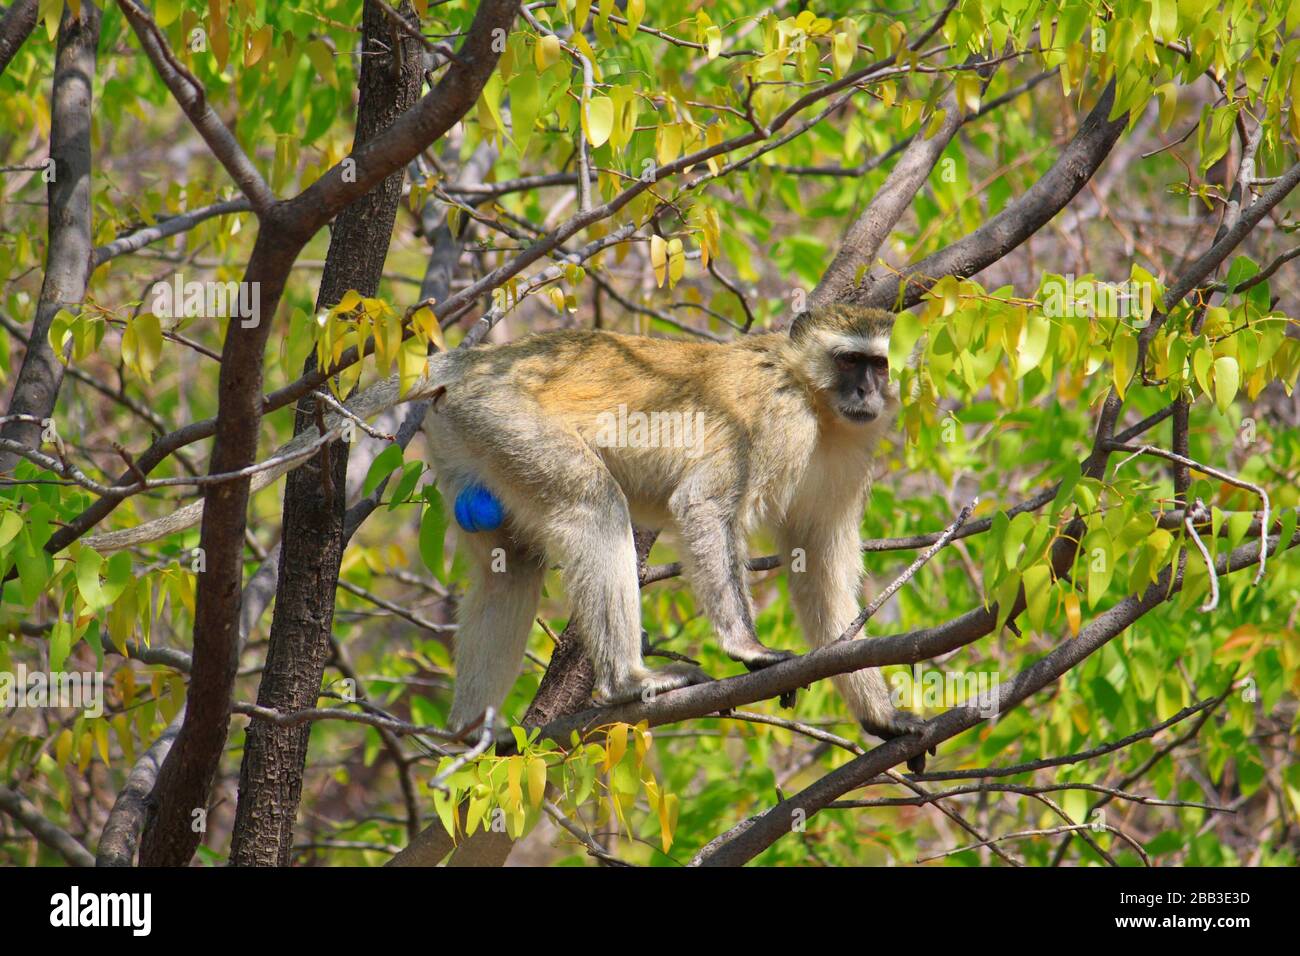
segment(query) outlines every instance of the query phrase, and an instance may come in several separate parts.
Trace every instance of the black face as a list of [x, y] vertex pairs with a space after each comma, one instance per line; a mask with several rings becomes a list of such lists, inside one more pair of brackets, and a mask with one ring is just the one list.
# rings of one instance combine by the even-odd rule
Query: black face
[[839, 412], [848, 420], [857, 423], [866, 423], [874, 420], [885, 411], [889, 369], [887, 356], [874, 355], [853, 351], [835, 353], [834, 360], [837, 373], [837, 404]]

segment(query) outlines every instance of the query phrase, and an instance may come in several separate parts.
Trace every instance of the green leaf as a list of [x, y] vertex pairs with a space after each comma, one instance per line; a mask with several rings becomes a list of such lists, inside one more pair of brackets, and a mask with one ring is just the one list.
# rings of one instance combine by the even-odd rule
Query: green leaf
[[423, 463], [416, 461], [405, 464], [401, 478], [392, 492], [388, 508], [390, 512], [409, 500], [411, 493], [424, 470]]
[[1008, 567], [1017, 567], [1019, 562], [1020, 549], [1026, 537], [1033, 528], [1035, 523], [1035, 517], [1030, 512], [1021, 512], [1012, 519], [1002, 542], [1002, 554], [1004, 564]]
[[1023, 576], [1023, 585], [1025, 592], [1028, 618], [1031, 628], [1041, 632], [1046, 628], [1052, 591], [1051, 568], [1045, 563], [1038, 563], [1026, 569]]
[[117, 601], [126, 589], [134, 580], [131, 557], [127, 552], [122, 551], [115, 554], [109, 559], [106, 574], [106, 581], [101, 586], [101, 591], [106, 605], [110, 605]]
[[17, 535], [22, 528], [23, 522], [19, 512], [8, 510], [0, 513], [0, 548], [7, 546]]
[[1113, 366], [1113, 380], [1118, 396], [1123, 399], [1128, 386], [1135, 373], [1137, 360], [1137, 340], [1135, 336], [1127, 334], [1125, 330], [1121, 330], [1114, 340], [1111, 351]]
[[121, 348], [123, 361], [135, 369], [146, 382], [151, 382], [153, 372], [161, 358], [163, 343], [161, 324], [159, 318], [151, 313], [143, 313], [130, 322], [122, 336]]
[[1037, 367], [1042, 361], [1047, 349], [1051, 331], [1051, 323], [1049, 319], [1037, 313], [1030, 313], [1026, 318], [1020, 338], [1015, 371], [1018, 376], [1022, 376]]
[[1094, 607], [1107, 591], [1114, 573], [1115, 558], [1110, 537], [1103, 529], [1097, 528], [1084, 537], [1082, 558], [1087, 569], [1087, 598], [1090, 607]]
[[419, 533], [419, 550], [425, 566], [440, 580], [444, 575], [444, 541], [447, 523], [442, 500], [433, 487], [428, 485], [424, 491], [428, 504], [422, 516]]
[[542, 105], [542, 88], [537, 76], [522, 74], [511, 79], [507, 85], [510, 97], [513, 138], [521, 156], [526, 152], [528, 144], [534, 132], [534, 127]]
[[363, 484], [363, 495], [370, 496], [375, 490], [394, 470], [403, 464], [403, 450], [400, 445], [394, 442], [381, 451], [372, 462]]
[[107, 605], [100, 587], [99, 570], [103, 562], [102, 556], [89, 548], [82, 547], [76, 561], [76, 575], [79, 592], [90, 610], [95, 612]]
[[154, 15], [159, 26], [166, 27], [175, 21], [180, 15], [182, 8], [182, 0], [158, 0], [154, 5]]
[[1248, 256], [1240, 255], [1235, 258], [1228, 271], [1225, 281], [1228, 293], [1233, 293], [1243, 282], [1257, 274], [1260, 270], [1258, 265]]
[[1211, 394], [1210, 371], [1213, 361], [1212, 350], [1207, 346], [1201, 346], [1193, 353], [1192, 360], [1193, 371], [1196, 379], [1202, 390], [1207, 395]]
[[51, 629], [49, 639], [49, 650], [50, 670], [54, 672], [62, 671], [64, 665], [69, 655], [72, 642], [72, 627], [69, 622], [60, 620], [54, 623]]
[[528, 759], [527, 770], [527, 777], [528, 797], [530, 805], [534, 807], [540, 806], [545, 793], [547, 778], [547, 767], [545, 759], [540, 756], [535, 756]]
[[334, 57], [329, 47], [323, 40], [316, 39], [308, 42], [305, 46], [305, 53], [322, 80], [331, 86], [337, 86], [338, 82], [337, 70]]
[[1214, 360], [1214, 395], [1216, 405], [1221, 413], [1226, 413], [1228, 408], [1237, 394], [1240, 382], [1240, 370], [1236, 357], [1226, 356]]

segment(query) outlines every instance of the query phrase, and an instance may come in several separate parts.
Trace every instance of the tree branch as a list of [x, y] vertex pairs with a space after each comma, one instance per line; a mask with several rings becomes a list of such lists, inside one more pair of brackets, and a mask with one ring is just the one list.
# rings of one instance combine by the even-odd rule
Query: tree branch
[[264, 212], [276, 202], [276, 198], [261, 174], [230, 131], [209, 105], [205, 89], [197, 79], [176, 57], [170, 48], [166, 37], [147, 11], [132, 0], [118, 0], [118, 5], [137, 36], [145, 53], [181, 108], [216, 158], [224, 167], [258, 213]]
[[48, 819], [41, 810], [16, 791], [0, 785], [0, 809], [32, 833], [38, 841], [54, 849], [70, 866], [89, 867], [94, 865], [95, 859], [84, 846], [68, 833]]
[[1021, 196], [973, 233], [897, 273], [878, 266], [870, 271], [855, 294], [854, 302], [882, 308], [907, 308], [919, 301], [933, 280], [944, 276], [971, 277], [1009, 253], [1050, 221], [1072, 199], [1099, 168], [1127, 124], [1127, 114], [1114, 120], [1107, 119], [1114, 101], [1115, 85], [1113, 79], [1052, 167]]
[[0, 75], [2, 75], [14, 56], [36, 26], [40, 0], [16, 0], [9, 6], [0, 22]]
[[[79, 17], [74, 17], [70, 7], [65, 8], [60, 23], [51, 101], [50, 155], [54, 177], [48, 184], [48, 248], [45, 273], [34, 320], [9, 407], [10, 415], [31, 416], [30, 420], [9, 421], [0, 430], [0, 437], [31, 449], [40, 448], [41, 422], [52, 414], [64, 374], [64, 365], [49, 342], [49, 331], [60, 309], [79, 309], [89, 280], [92, 237], [91, 190], [91, 117], [93, 78], [96, 70], [96, 50], [100, 33], [100, 10], [89, 0], [84, 0]], [[0, 474], [12, 471], [19, 457], [11, 448], [0, 451]]]
[[[885, 770], [985, 720], [977, 707], [958, 707], [927, 721], [922, 732], [892, 739], [829, 774], [764, 813], [743, 822], [702, 849], [691, 865], [740, 865], [752, 859], [787, 832], [796, 810], [806, 818]], [[1108, 609], [1083, 628], [1073, 640], [1066, 641], [998, 688], [997, 714], [1006, 711], [1064, 674], [1183, 587], [1181, 574], [1171, 582], [1168, 571], [1141, 595], [1132, 595]], [[1253, 543], [1238, 548], [1215, 561], [1220, 575], [1250, 566], [1258, 560], [1259, 544]], [[1300, 544], [1300, 532], [1288, 542], [1275, 541], [1274, 551]], [[898, 639], [882, 638], [867, 643], [877, 643]]]

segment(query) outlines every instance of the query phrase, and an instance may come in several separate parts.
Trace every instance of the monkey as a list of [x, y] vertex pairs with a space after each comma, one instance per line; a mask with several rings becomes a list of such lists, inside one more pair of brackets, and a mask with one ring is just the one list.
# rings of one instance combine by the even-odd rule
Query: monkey
[[[833, 642], [856, 616], [863, 577], [859, 533], [876, 447], [899, 405], [899, 385], [890, 379], [889, 342], [895, 316], [887, 311], [837, 303], [797, 314], [787, 330], [750, 335], [725, 343], [699, 342], [589, 330], [539, 332], [509, 343], [434, 354], [422, 379], [400, 399], [395, 377], [359, 393], [346, 406], [365, 418], [401, 401], [435, 397], [424, 422], [438, 488], [447, 502], [469, 489], [488, 494], [505, 517], [498, 526], [459, 535], [471, 579], [459, 608], [451, 728], [468, 728], [499, 709], [519, 673], [547, 568], [558, 565], [575, 627], [595, 672], [595, 698], [602, 703], [627, 702], [710, 679], [693, 664], [646, 667], [641, 654], [641, 612], [633, 526], [668, 531], [681, 545], [685, 576], [727, 655], [754, 671], [794, 656], [759, 642], [746, 577], [746, 538], [760, 526], [772, 530], [786, 557], [800, 549], [807, 568], [789, 572], [789, 594], [802, 632], [814, 648]], [[865, 732], [886, 739], [918, 730], [921, 718], [894, 708], [880, 670], [870, 668], [835, 676], [833, 682]], [[103, 552], [153, 539], [196, 523], [203, 509], [199, 501], [151, 524], [86, 539], [88, 546]], [[257, 474], [254, 489], [266, 485], [291, 465]], [[307, 433], [276, 453], [280, 457], [311, 443]]]

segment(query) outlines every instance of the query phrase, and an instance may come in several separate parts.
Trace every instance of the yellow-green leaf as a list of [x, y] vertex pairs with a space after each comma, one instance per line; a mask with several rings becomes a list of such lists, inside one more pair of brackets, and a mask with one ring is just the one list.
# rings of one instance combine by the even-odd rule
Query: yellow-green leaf
[[651, 263], [654, 271], [657, 286], [663, 285], [667, 275], [667, 268], [668, 252], [667, 243], [662, 237], [655, 235], [650, 240]]
[[592, 97], [586, 102], [582, 118], [583, 131], [592, 148], [600, 147], [608, 140], [613, 127], [614, 115], [614, 103], [608, 96], [598, 95]]
[[1127, 388], [1135, 373], [1137, 358], [1137, 339], [1121, 330], [1115, 339], [1112, 346], [1113, 380], [1118, 396], [1123, 400]]
[[539, 37], [538, 41], [534, 49], [534, 63], [539, 73], [545, 70], [560, 59], [561, 51], [561, 44], [558, 36], [552, 34]]
[[1214, 360], [1214, 395], [1216, 404], [1221, 413], [1225, 413], [1236, 395], [1240, 384], [1240, 368], [1235, 357], [1225, 356]]
[[529, 759], [527, 769], [527, 779], [529, 802], [531, 806], [536, 807], [540, 805], [544, 796], [547, 779], [547, 767], [544, 758], [537, 755]]

